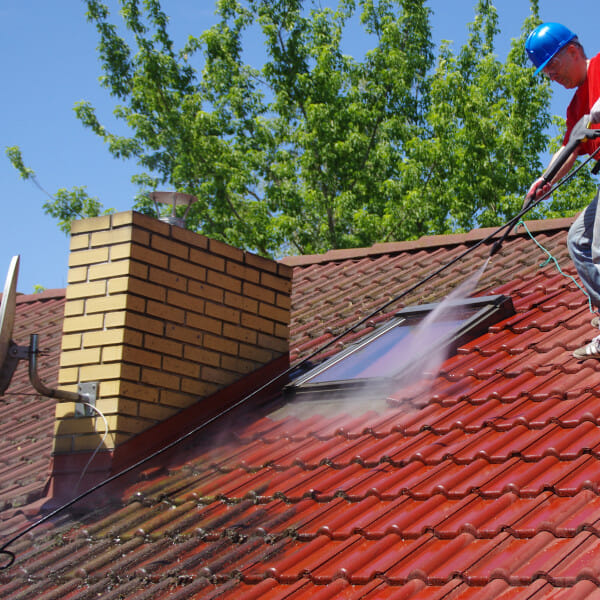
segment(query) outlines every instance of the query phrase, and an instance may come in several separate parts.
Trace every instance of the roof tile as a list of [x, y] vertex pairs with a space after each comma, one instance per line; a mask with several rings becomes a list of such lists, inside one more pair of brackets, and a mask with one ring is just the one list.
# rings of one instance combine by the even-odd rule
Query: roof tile
[[[369, 397], [305, 396], [284, 399], [259, 414], [245, 413], [224, 426], [229, 435], [199, 435], [171, 462], [147, 471], [124, 489], [122, 497], [87, 514], [67, 513], [16, 544], [17, 563], [6, 572], [0, 571], [0, 594], [21, 597], [81, 599], [101, 592], [108, 598], [205, 598], [318, 599], [333, 598], [480, 599], [599, 598], [600, 489], [599, 363], [572, 359], [569, 352], [593, 335], [585, 298], [570, 280], [559, 275], [525, 236], [511, 236], [479, 279], [478, 294], [510, 294], [517, 314], [491, 327], [487, 334], [465, 344], [436, 371], [378, 395], [367, 386]], [[292, 299], [292, 356], [296, 364], [385, 302], [385, 308], [312, 361], [356, 340], [406, 305], [439, 299], [479, 267], [489, 250], [484, 246], [432, 282], [394, 302], [389, 302], [485, 233], [445, 237], [295, 259]], [[15, 380], [0, 420], [0, 500], [7, 504], [0, 516], [12, 532], [23, 526], [26, 518], [15, 503], [40, 499], [47, 475], [52, 419], [49, 410], [39, 412], [40, 398], [29, 404], [28, 385], [21, 373]], [[52, 293], [43, 298], [19, 298], [18, 332], [21, 336], [35, 327], [59, 339], [62, 296]], [[536, 224], [531, 228], [574, 276], [564, 248], [565, 222]], [[49, 381], [56, 377], [58, 349], [54, 348], [43, 368]]]

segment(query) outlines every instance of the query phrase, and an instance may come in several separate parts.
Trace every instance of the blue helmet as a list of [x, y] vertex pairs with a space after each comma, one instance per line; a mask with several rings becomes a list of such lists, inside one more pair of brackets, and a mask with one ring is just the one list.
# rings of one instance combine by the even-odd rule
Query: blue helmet
[[557, 53], [565, 46], [577, 36], [562, 24], [549, 22], [541, 25], [531, 32], [526, 41], [525, 47], [529, 58], [533, 64], [537, 67], [535, 73], [538, 74]]

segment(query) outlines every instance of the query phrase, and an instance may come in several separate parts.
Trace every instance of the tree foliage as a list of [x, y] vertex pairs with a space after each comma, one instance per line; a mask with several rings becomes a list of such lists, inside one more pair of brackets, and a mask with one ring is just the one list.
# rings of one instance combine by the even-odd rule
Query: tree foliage
[[[266, 255], [316, 252], [499, 224], [520, 209], [522, 196], [541, 168], [538, 156], [547, 147], [549, 84], [535, 80], [523, 52], [524, 36], [537, 24], [538, 2], [531, 0], [531, 13], [504, 63], [497, 58], [494, 46], [499, 20], [491, 0], [478, 0], [466, 43], [455, 53], [447, 42], [436, 52], [431, 38], [430, 11], [425, 0], [339, 0], [334, 9], [314, 0], [217, 0], [218, 23], [198, 36], [190, 36], [178, 50], [168, 32], [168, 19], [158, 0], [121, 0], [120, 22], [100, 0], [86, 0], [88, 20], [95, 26], [99, 40], [98, 53], [103, 72], [100, 82], [115, 99], [115, 116], [127, 126], [125, 136], [107, 130], [90, 102], [77, 103], [74, 110], [83, 124], [103, 139], [114, 158], [134, 158], [140, 169], [132, 178], [141, 188], [135, 207], [149, 214], [154, 210], [145, 192], [166, 188], [193, 194], [198, 198], [187, 218], [187, 226], [206, 235]], [[65, 225], [73, 216], [98, 214], [102, 206], [79, 188], [70, 192], [62, 189], [45, 208]], [[350, 23], [361, 28], [371, 47], [362, 57], [351, 56], [345, 51]], [[260, 69], [245, 62], [245, 43], [259, 38], [266, 55]], [[16, 147], [9, 156], [23, 177], [32, 178]], [[568, 196], [552, 207], [551, 214], [570, 206]]]

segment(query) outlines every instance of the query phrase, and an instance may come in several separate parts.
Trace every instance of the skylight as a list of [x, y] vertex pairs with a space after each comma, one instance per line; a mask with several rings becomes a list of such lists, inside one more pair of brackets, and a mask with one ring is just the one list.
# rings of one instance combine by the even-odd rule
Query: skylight
[[514, 310], [510, 297], [496, 295], [476, 298], [461, 299], [456, 301], [408, 307], [397, 313], [393, 319], [372, 333], [298, 378], [292, 384], [292, 388], [326, 386], [351, 384], [376, 379], [395, 379], [409, 369], [413, 368], [433, 353], [445, 352], [447, 356], [460, 345], [485, 333], [489, 326], [513, 314]]

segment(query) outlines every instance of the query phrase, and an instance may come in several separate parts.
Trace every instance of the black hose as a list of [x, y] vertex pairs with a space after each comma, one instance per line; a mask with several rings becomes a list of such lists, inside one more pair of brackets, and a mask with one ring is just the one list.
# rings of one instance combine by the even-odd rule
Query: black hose
[[533, 208], [557, 189], [566, 183], [600, 151], [600, 146], [588, 159], [566, 176], [548, 193], [523, 208], [517, 215], [490, 234], [465, 250], [453, 259], [387, 302], [377, 308], [368, 315], [330, 340], [299, 363], [287, 369], [229, 407], [157, 451], [102, 481], [46, 515], [6, 542], [0, 548], [0, 555], [5, 555], [9, 557], [9, 563], [0, 566], [0, 570], [4, 570], [10, 567], [16, 560], [15, 554], [6, 548], [41, 525], [103, 487], [115, 481], [178, 445], [242, 405], [258, 394], [272, 385], [308, 363], [316, 356], [371, 319], [376, 315], [412, 292], [444, 271], [488, 241], [505, 229], [507, 230], [503, 237], [495, 242], [490, 257], [497, 253], [505, 239], [524, 214]]

